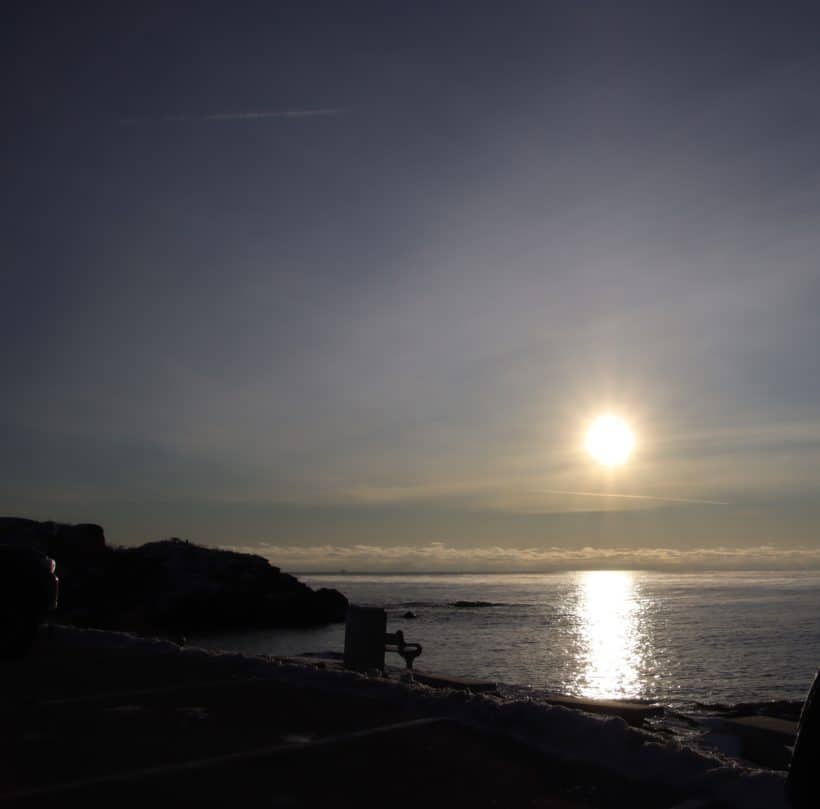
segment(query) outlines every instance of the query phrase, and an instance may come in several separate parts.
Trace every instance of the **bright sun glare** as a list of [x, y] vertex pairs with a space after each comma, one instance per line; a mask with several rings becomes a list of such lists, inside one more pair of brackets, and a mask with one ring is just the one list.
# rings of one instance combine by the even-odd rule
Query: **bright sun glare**
[[598, 417], [590, 426], [587, 431], [584, 444], [586, 450], [596, 461], [605, 466], [612, 467], [623, 465], [629, 459], [635, 444], [634, 434], [626, 422], [617, 416], [606, 414]]

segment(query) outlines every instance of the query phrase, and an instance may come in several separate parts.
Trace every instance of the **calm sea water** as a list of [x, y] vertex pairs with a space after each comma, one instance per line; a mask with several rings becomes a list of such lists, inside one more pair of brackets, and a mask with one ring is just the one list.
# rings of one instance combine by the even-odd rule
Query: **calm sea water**
[[[703, 573], [679, 575], [648, 572], [594, 571], [539, 575], [307, 575], [300, 578], [313, 587], [334, 587], [345, 593], [352, 602], [382, 605], [388, 610], [388, 631], [404, 630], [407, 640], [423, 643], [423, 654], [416, 664], [418, 669], [497, 680], [516, 693], [545, 690], [587, 697], [652, 700], [671, 705], [780, 699], [803, 700], [820, 662], [820, 573]], [[343, 649], [343, 625], [310, 630], [257, 632], [195, 639], [199, 645], [255, 653], [284, 655]], [[455, 607], [458, 601], [487, 602], [493, 606]], [[417, 614], [415, 620], [402, 617], [408, 610]]]

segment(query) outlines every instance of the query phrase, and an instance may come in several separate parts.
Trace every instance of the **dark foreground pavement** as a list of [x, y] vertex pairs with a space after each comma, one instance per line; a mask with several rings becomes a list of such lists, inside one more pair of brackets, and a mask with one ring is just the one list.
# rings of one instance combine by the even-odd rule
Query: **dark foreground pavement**
[[552, 761], [505, 738], [479, 731], [447, 718], [425, 715], [410, 699], [398, 705], [369, 697], [366, 679], [359, 694], [334, 692], [245, 676], [233, 655], [145, 655], [125, 649], [71, 648], [41, 639], [28, 659], [0, 668], [0, 806], [141, 806], [160, 805], [305, 807], [320, 806], [361, 807], [550, 807], [568, 809], [587, 807], [670, 807], [676, 796], [649, 791], [588, 768]]

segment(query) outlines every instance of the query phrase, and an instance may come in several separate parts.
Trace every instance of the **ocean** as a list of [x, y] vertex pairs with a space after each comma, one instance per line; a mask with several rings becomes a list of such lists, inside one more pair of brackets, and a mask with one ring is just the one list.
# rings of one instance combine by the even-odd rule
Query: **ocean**
[[[715, 572], [683, 574], [624, 571], [582, 571], [536, 575], [300, 575], [312, 587], [336, 587], [353, 602], [386, 607], [389, 631], [404, 630], [406, 640], [423, 644], [423, 653], [415, 665], [420, 670], [494, 680], [511, 696], [525, 696], [548, 692], [592, 698], [654, 701], [672, 707], [804, 699], [820, 663], [820, 572]], [[256, 654], [284, 655], [343, 650], [344, 625], [304, 630], [276, 630], [195, 638], [197, 645]]]

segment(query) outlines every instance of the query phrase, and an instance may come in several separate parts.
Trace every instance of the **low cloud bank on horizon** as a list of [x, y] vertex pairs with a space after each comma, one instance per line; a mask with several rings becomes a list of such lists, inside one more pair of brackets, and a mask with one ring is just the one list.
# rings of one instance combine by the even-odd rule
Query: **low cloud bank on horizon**
[[359, 544], [350, 546], [322, 545], [305, 547], [272, 545], [267, 543], [230, 549], [260, 555], [283, 569], [305, 572], [539, 572], [604, 568], [649, 569], [675, 571], [696, 570], [773, 570], [820, 569], [820, 548], [804, 547], [782, 548], [766, 545], [751, 547], [722, 547], [685, 549], [661, 548], [516, 548], [493, 546], [488, 547], [458, 548], [438, 542], [420, 546], [382, 546]]

